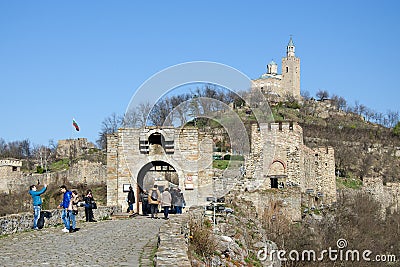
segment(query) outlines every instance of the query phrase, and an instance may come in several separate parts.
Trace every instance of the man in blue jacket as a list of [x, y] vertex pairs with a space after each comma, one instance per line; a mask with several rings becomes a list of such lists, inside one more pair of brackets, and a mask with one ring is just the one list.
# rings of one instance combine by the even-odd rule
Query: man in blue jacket
[[72, 194], [72, 192], [66, 189], [68, 188], [64, 185], [63, 184], [60, 188], [61, 192], [65, 195], [63, 195], [63, 200], [58, 207], [63, 209], [61, 214], [61, 218], [63, 222], [65, 227], [62, 231], [68, 233], [69, 233], [70, 225], [70, 218], [69, 218], [67, 209], [68, 209], [71, 200]]
[[44, 186], [41, 190], [37, 191], [36, 185], [31, 185], [30, 188], [29, 193], [32, 197], [33, 203], [34, 216], [33, 223], [33, 228], [34, 230], [38, 230], [37, 223], [40, 216], [42, 201], [41, 197], [39, 196], [42, 194], [47, 190], [47, 186], [45, 183]]

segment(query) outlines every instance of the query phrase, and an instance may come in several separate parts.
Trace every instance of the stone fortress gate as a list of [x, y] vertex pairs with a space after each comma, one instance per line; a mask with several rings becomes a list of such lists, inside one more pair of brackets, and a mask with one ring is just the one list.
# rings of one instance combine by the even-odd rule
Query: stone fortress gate
[[210, 136], [201, 133], [194, 127], [177, 128], [169, 127], [146, 127], [141, 129], [127, 128], [122, 128], [116, 133], [107, 136], [107, 205], [121, 205], [124, 211], [128, 206], [126, 201], [127, 191], [130, 185], [134, 188], [136, 200], [136, 205], [138, 209], [138, 195], [143, 190], [149, 190], [156, 183], [162, 192], [166, 187], [179, 187], [184, 193], [187, 206], [198, 205], [205, 203], [205, 197], [213, 194], [206, 191], [210, 188], [203, 185], [211, 182], [213, 177], [212, 162], [213, 142]]

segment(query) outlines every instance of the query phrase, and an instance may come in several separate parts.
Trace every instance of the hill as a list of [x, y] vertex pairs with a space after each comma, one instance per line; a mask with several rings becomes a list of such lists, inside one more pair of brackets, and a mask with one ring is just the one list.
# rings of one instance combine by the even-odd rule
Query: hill
[[384, 182], [400, 180], [400, 137], [394, 133], [392, 129], [383, 126], [379, 124], [368, 122], [361, 116], [353, 112], [345, 112], [334, 107], [329, 100], [322, 101], [318, 101], [310, 99], [305, 101], [301, 104], [294, 105], [289, 102], [283, 103], [281, 102], [271, 107], [276, 121], [295, 121], [302, 125], [305, 145], [312, 147], [329, 145], [335, 148], [335, 162], [337, 175], [350, 178], [359, 178], [377, 176], [383, 177]]

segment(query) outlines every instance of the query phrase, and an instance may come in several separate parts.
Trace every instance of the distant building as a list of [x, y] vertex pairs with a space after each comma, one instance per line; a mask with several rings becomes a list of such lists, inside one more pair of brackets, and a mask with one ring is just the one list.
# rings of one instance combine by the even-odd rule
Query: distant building
[[12, 174], [21, 172], [22, 163], [20, 160], [16, 159], [0, 159], [0, 169], [1, 177]]
[[263, 94], [264, 93], [268, 100], [279, 100], [289, 95], [297, 99], [301, 99], [300, 90], [300, 58], [296, 57], [295, 52], [295, 46], [293, 41], [291, 37], [287, 46], [286, 51], [286, 57], [283, 57], [282, 60], [281, 74], [278, 73], [278, 65], [272, 60], [267, 66], [267, 72], [263, 74], [257, 79], [253, 80], [253, 88], [259, 88]]
[[59, 140], [58, 142], [56, 156], [57, 154], [57, 158], [68, 158], [72, 156], [74, 158], [84, 154], [90, 150], [88, 149], [92, 149], [96, 148], [94, 144], [90, 142], [85, 138], [80, 138], [76, 139], [71, 139]]
[[0, 159], [0, 192], [9, 193], [9, 188], [8, 184], [17, 179], [21, 176], [22, 172], [21, 173], [22, 162], [21, 160], [15, 159]]

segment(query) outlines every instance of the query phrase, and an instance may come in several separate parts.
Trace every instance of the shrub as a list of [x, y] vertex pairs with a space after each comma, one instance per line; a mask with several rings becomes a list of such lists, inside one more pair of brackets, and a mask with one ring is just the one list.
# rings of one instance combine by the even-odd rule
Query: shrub
[[400, 120], [393, 129], [393, 134], [396, 136], [400, 136]]
[[241, 155], [234, 155], [226, 154], [228, 155], [224, 155], [223, 159], [225, 160], [240, 161], [244, 161], [244, 157]]
[[217, 243], [214, 237], [212, 230], [212, 225], [203, 218], [199, 217], [197, 218], [193, 216], [189, 219], [190, 239], [190, 245], [195, 253], [203, 258], [206, 262], [209, 261], [214, 254], [217, 247]]

